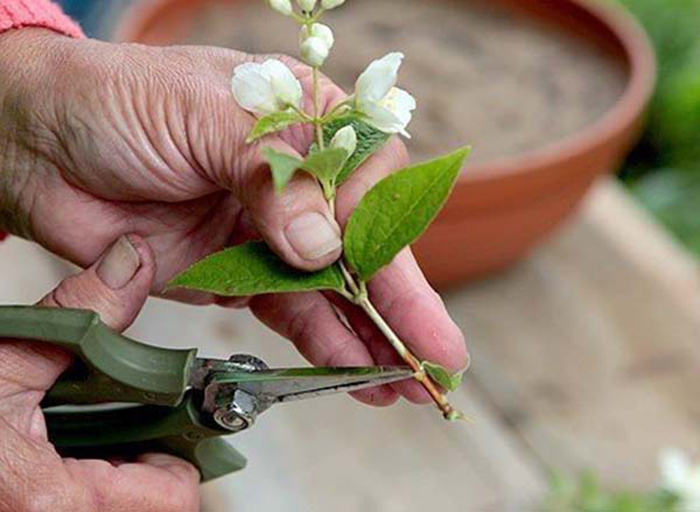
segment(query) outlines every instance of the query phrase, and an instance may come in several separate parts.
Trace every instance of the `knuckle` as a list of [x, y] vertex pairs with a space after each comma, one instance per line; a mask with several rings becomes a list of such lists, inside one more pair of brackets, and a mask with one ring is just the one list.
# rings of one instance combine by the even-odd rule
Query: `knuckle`
[[54, 291], [51, 295], [53, 301], [57, 307], [66, 308], [77, 307], [87, 302], [91, 303], [97, 302], [102, 303], [105, 299], [101, 293], [97, 293], [97, 287], [91, 286], [87, 279], [80, 275], [75, 275], [64, 280]]

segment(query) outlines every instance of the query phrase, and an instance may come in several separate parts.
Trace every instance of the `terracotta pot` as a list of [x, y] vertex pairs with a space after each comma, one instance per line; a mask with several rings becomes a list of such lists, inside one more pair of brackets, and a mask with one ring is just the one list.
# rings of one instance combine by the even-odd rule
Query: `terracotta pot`
[[[654, 54], [646, 34], [629, 14], [610, 2], [600, 3], [593, 0], [498, 0], [509, 8], [560, 28], [612, 54], [626, 71], [627, 81], [625, 91], [614, 106], [599, 120], [573, 135], [515, 157], [493, 160], [467, 167], [445, 209], [431, 228], [415, 246], [415, 251], [430, 280], [438, 287], [445, 288], [508, 266], [523, 256], [576, 209], [577, 205], [598, 176], [616, 170], [638, 137], [645, 109], [653, 92], [655, 77]], [[119, 39], [161, 45], [176, 42], [190, 29], [194, 14], [206, 0], [144, 0], [136, 5], [125, 19], [119, 32]]]

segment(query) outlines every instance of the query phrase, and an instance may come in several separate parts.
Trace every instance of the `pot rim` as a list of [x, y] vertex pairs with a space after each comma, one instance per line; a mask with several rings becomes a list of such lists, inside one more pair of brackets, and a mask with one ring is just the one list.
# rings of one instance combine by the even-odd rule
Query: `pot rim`
[[[595, 151], [609, 140], [631, 129], [641, 118], [654, 92], [656, 83], [656, 57], [649, 37], [636, 18], [619, 3], [600, 0], [558, 0], [588, 13], [606, 26], [620, 44], [629, 67], [627, 82], [624, 92], [607, 112], [594, 122], [570, 135], [516, 155], [492, 159], [479, 163], [466, 165], [468, 172], [461, 175], [459, 182], [486, 182], [511, 177], [519, 177], [538, 172], [542, 169], [556, 166], [564, 162]], [[157, 24], [164, 10], [172, 8], [173, 4], [192, 7], [192, 0], [143, 0], [130, 7], [117, 28], [116, 40], [124, 42], [139, 42], [148, 31]]]

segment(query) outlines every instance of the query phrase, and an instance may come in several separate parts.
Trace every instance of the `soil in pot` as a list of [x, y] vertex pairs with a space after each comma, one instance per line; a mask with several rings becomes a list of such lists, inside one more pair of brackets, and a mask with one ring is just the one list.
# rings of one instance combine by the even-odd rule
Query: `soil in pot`
[[[600, 118], [622, 96], [627, 76], [623, 66], [588, 43], [535, 20], [479, 0], [455, 1], [394, 0], [353, 0], [327, 16], [335, 31], [338, 42], [327, 64], [327, 73], [350, 92], [358, 75], [370, 61], [391, 51], [401, 50], [408, 56], [399, 81], [417, 97], [419, 107], [410, 130], [414, 136], [410, 146], [414, 159], [426, 159], [467, 143], [474, 147], [472, 162], [516, 155], [571, 135]], [[214, 2], [200, 12], [187, 43], [219, 45], [255, 53], [278, 52], [297, 48], [298, 34], [295, 23], [270, 11], [262, 1], [240, 1], [229, 4]]]

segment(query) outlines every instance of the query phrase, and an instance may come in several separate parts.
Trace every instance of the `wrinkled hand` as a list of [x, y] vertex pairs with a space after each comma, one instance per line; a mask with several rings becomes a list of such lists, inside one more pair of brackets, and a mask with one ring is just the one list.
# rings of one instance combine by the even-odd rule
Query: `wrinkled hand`
[[[196, 512], [199, 508], [199, 472], [188, 463], [167, 455], [147, 454], [130, 463], [113, 463], [97, 460], [61, 459], [47, 439], [46, 425], [39, 405], [45, 393], [72, 361], [66, 352], [50, 345], [0, 339], [0, 512], [55, 511], [62, 512]], [[123, 237], [113, 247], [111, 251], [94, 266], [79, 275], [66, 280], [40, 302], [40, 306], [91, 309], [99, 313], [104, 321], [114, 329], [123, 330], [132, 322], [148, 295], [155, 268], [152, 254], [145, 243], [137, 237]]]
[[[49, 250], [83, 266], [90, 264], [115, 238], [125, 233], [139, 233], [155, 251], [158, 267], [152, 291], [159, 295], [172, 277], [206, 255], [254, 237], [261, 237], [288, 263], [306, 271], [328, 266], [341, 256], [340, 226], [332, 217], [317, 185], [309, 176], [297, 175], [282, 196], [274, 193], [270, 173], [260, 155], [260, 146], [244, 143], [255, 118], [238, 107], [231, 94], [230, 81], [235, 65], [265, 58], [222, 49], [195, 47], [160, 48], [73, 40], [34, 28], [0, 36], [0, 75], [4, 77], [0, 98], [0, 187], [0, 213], [10, 220], [5, 227], [42, 244]], [[298, 295], [260, 296], [248, 301], [253, 312], [270, 327], [290, 339], [311, 362], [318, 365], [355, 365], [390, 364], [398, 362], [393, 350], [367, 320], [350, 306], [342, 305], [353, 331], [340, 322], [330, 295], [310, 293]], [[428, 285], [409, 250], [403, 253], [371, 283], [370, 294], [381, 313], [417, 355], [457, 370], [465, 366], [467, 356], [462, 335], [448, 315], [441, 300]], [[342, 225], [357, 202], [374, 183], [408, 163], [404, 145], [397, 138], [375, 155], [338, 192], [338, 219]], [[416, 382], [406, 382], [360, 393], [357, 398], [380, 406], [394, 402], [400, 393], [419, 403], [430, 399]], [[261, 143], [293, 154], [307, 152], [313, 137], [308, 127], [297, 127]], [[167, 296], [192, 303], [234, 305], [241, 303], [191, 292], [173, 292]], [[302, 82], [310, 103], [311, 69], [282, 56]], [[344, 93], [326, 79], [322, 83], [324, 109], [340, 101]]]

